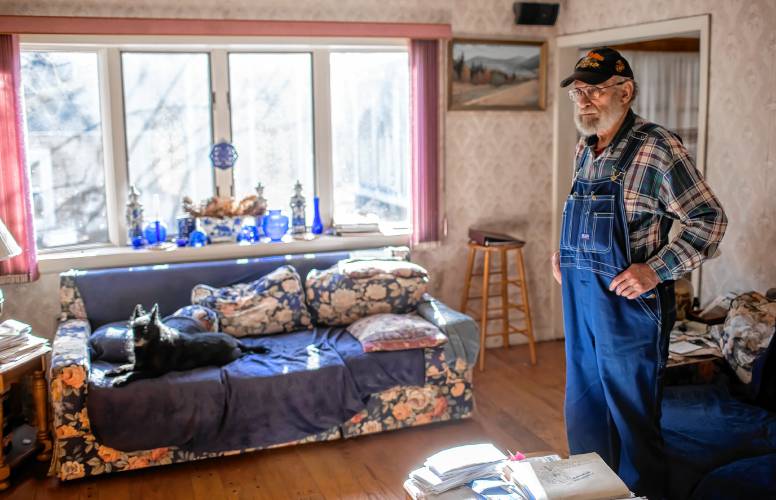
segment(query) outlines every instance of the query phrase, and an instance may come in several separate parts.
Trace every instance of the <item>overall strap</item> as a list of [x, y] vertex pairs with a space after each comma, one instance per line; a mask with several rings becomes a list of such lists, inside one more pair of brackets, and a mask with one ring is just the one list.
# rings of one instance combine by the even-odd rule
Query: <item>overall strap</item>
[[653, 123], [648, 123], [636, 130], [632, 131], [627, 140], [627, 142], [618, 160], [614, 166], [614, 171], [611, 176], [611, 180], [615, 181], [624, 176], [625, 171], [629, 168], [642, 145], [645, 141], [651, 131], [659, 126]]
[[585, 147], [579, 161], [575, 166], [574, 174], [572, 178], [572, 191], [573, 189], [573, 183], [577, 178], [579, 173], [582, 169], [586, 161], [589, 154], [589, 147]]

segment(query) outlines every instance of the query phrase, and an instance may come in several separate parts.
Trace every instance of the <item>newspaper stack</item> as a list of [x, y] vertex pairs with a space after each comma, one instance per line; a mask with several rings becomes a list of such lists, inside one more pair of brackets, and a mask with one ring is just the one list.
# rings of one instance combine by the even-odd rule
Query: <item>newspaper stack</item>
[[5, 364], [15, 362], [27, 354], [36, 350], [47, 343], [47, 340], [30, 334], [31, 330], [30, 326], [15, 320], [7, 320], [0, 324], [0, 364]]
[[430, 457], [425, 461], [424, 466], [411, 472], [407, 482], [409, 486], [418, 490], [426, 496], [438, 495], [444, 492], [471, 482], [477, 479], [500, 476], [501, 467], [507, 458], [503, 453], [490, 443], [485, 444], [465, 445], [445, 450]]

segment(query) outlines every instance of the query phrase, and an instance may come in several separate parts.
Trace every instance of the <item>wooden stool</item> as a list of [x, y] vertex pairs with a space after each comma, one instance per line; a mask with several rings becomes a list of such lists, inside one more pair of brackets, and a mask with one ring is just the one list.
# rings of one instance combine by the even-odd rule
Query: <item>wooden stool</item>
[[[523, 334], [528, 338], [531, 363], [536, 365], [535, 339], [534, 339], [522, 249], [524, 243], [514, 243], [485, 246], [469, 241], [469, 252], [460, 310], [465, 313], [471, 312], [473, 317], [480, 323], [481, 342], [480, 347], [480, 371], [484, 370], [485, 346], [487, 336], [502, 335], [504, 347], [509, 348], [509, 333]], [[524, 328], [518, 328], [510, 322], [509, 310], [521, 310], [524, 320]], [[472, 280], [475, 276], [483, 276], [481, 294], [469, 296]], [[510, 278], [508, 274], [508, 252], [514, 252], [518, 276]], [[519, 287], [521, 303], [509, 302], [509, 284]], [[483, 273], [473, 273], [476, 256], [479, 251], [484, 253]], [[488, 321], [502, 320], [502, 331], [497, 333], [487, 332]], [[498, 253], [499, 257], [500, 271], [491, 270], [491, 256]], [[500, 304], [495, 307], [489, 306], [489, 297], [500, 297]], [[469, 305], [469, 301], [480, 299], [481, 303], [479, 311]], [[500, 285], [500, 293], [490, 294], [490, 285]], [[500, 280], [492, 282], [490, 275], [500, 275]], [[493, 315], [489, 315], [489, 311], [500, 311]]]

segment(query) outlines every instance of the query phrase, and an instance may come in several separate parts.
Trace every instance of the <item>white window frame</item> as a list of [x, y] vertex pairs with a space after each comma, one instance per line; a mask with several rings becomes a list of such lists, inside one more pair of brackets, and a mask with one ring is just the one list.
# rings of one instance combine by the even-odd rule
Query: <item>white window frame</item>
[[[231, 128], [228, 55], [235, 52], [258, 53], [310, 53], [312, 63], [313, 142], [314, 160], [314, 194], [320, 198], [320, 213], [326, 227], [333, 223], [333, 184], [330, 67], [330, 54], [336, 52], [407, 52], [408, 39], [340, 39], [326, 38], [316, 39], [249, 37], [214, 37], [63, 35], [25, 35], [20, 38], [21, 51], [32, 50], [74, 52], [97, 52], [98, 64], [104, 159], [106, 207], [109, 238], [109, 243], [79, 245], [39, 250], [43, 255], [103, 248], [112, 255], [111, 248], [128, 246], [125, 216], [126, 194], [129, 188], [121, 63], [121, 52], [192, 52], [209, 54], [210, 64], [212, 139], [214, 143], [221, 140], [231, 141]], [[230, 196], [234, 193], [232, 170], [214, 169], [214, 194]], [[388, 228], [392, 241], [396, 241], [396, 235], [408, 235], [409, 227], [392, 226]]]

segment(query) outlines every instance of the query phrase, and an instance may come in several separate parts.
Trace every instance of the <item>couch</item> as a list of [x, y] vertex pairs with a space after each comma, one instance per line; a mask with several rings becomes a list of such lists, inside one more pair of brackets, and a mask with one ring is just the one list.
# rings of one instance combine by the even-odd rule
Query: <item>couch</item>
[[663, 400], [661, 421], [669, 468], [669, 485], [668, 498], [694, 500], [776, 498], [776, 398], [774, 392], [776, 385], [776, 334], [772, 334], [767, 348], [757, 354], [752, 364], [752, 378], [750, 384], [742, 384], [733, 368], [726, 363], [721, 374], [716, 377], [713, 384], [666, 387]]
[[[106, 445], [114, 437], [102, 435], [93, 423], [106, 415], [89, 415], [99, 392], [100, 363], [90, 360], [89, 337], [99, 326], [127, 319], [135, 304], [159, 304], [161, 315], [168, 315], [179, 308], [190, 304], [191, 288], [200, 282], [219, 287], [252, 280], [286, 264], [293, 265], [303, 278], [312, 269], [325, 269], [342, 259], [363, 256], [394, 256], [395, 248], [376, 248], [363, 251], [289, 255], [244, 259], [91, 270], [71, 270], [60, 275], [61, 316], [54, 340], [49, 376], [54, 432], [54, 445], [51, 473], [62, 480], [255, 451], [259, 449], [346, 438], [443, 421], [468, 418], [473, 413], [472, 370], [479, 348], [477, 327], [472, 318], [452, 310], [427, 294], [416, 312], [440, 328], [449, 340], [439, 347], [410, 351], [393, 351], [394, 362], [398, 353], [414, 353], [421, 366], [420, 384], [396, 385], [374, 393], [365, 393], [343, 412], [348, 418], [322, 428], [319, 420], [309, 428], [315, 431], [300, 436], [298, 431], [263, 436], [258, 446], [250, 442], [225, 450], [223, 442], [212, 441], [212, 447], [161, 444], [138, 449], [120, 449]], [[277, 346], [305, 335], [320, 336], [322, 332], [316, 328], [308, 332], [295, 332], [270, 336]], [[367, 358], [353, 348], [354, 339], [341, 331], [332, 333], [329, 329], [323, 333], [350, 342], [349, 355], [363, 363]], [[202, 377], [225, 378], [226, 366], [201, 369]], [[175, 371], [169, 379], [157, 382], [175, 386], [184, 373]], [[147, 387], [156, 380], [134, 382], [126, 387]], [[281, 384], [287, 374], [277, 373], [271, 381]], [[356, 371], [346, 374], [357, 379], [364, 376]], [[197, 387], [190, 376], [187, 380], [189, 387]], [[135, 404], [129, 399], [126, 409]]]

